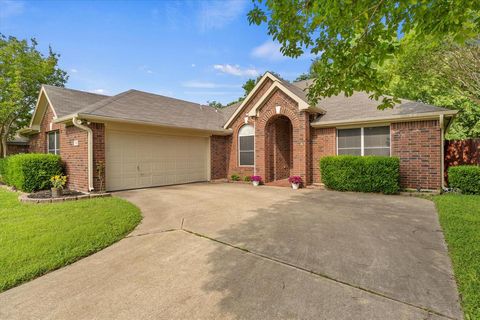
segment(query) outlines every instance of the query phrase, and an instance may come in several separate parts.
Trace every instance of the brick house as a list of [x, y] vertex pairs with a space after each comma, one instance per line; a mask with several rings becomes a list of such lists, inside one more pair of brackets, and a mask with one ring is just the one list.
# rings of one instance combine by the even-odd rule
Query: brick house
[[401, 186], [405, 188], [439, 189], [443, 182], [443, 133], [457, 112], [404, 99], [392, 109], [378, 110], [376, 101], [371, 101], [366, 93], [354, 93], [350, 98], [340, 95], [320, 100], [316, 106], [310, 105], [305, 92], [310, 84], [308, 80], [290, 83], [267, 72], [243, 101], [220, 110], [190, 102], [134, 90], [130, 90], [111, 97], [74, 90], [49, 86], [42, 87], [30, 126], [20, 132], [30, 137], [30, 151], [60, 154], [65, 163], [70, 188], [85, 191], [99, 190], [102, 186], [111, 191], [229, 178], [234, 173], [241, 176], [260, 175], [267, 182], [285, 179], [292, 175], [300, 175], [307, 185], [322, 182], [319, 161], [323, 156], [340, 154], [396, 156], [400, 158]]

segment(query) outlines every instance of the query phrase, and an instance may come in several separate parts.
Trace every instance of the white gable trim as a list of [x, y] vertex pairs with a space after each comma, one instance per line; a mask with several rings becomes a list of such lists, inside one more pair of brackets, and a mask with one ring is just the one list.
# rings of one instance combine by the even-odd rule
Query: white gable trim
[[262, 86], [266, 79], [268, 78], [274, 82], [279, 82], [279, 79], [269, 72], [266, 72], [259, 81], [256, 85], [242, 102], [241, 104], [233, 114], [228, 120], [224, 126], [224, 129], [227, 129], [231, 124], [237, 117], [239, 113], [243, 110], [244, 107], [248, 102]]
[[32, 115], [32, 116], [29, 127], [32, 128], [34, 127], [34, 121], [38, 111], [40, 107], [40, 103], [42, 95], [44, 95], [48, 103], [42, 111], [42, 115], [40, 118], [40, 123], [47, 109], [48, 105], [50, 105], [54, 115], [54, 119], [56, 119], [57, 115], [52, 103], [51, 102], [43, 86], [42, 87], [38, 96], [36, 106]]
[[253, 117], [257, 116], [258, 111], [272, 94], [277, 90], [281, 90], [295, 101], [297, 102], [300, 111], [304, 111], [310, 109], [309, 104], [300, 98], [292, 92], [279, 82], [275, 81], [272, 85], [257, 102], [248, 113], [248, 116]]

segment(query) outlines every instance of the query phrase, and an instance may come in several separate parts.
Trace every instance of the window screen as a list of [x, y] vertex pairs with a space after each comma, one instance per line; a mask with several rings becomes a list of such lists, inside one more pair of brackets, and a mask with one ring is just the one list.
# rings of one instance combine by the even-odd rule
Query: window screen
[[48, 153], [59, 155], [60, 153], [60, 138], [59, 133], [58, 131], [48, 132]]
[[356, 128], [354, 129], [346, 129], [338, 130], [338, 155], [361, 155], [361, 128]]
[[254, 130], [253, 126], [249, 125], [244, 125], [239, 131], [239, 141], [238, 145], [239, 155], [239, 165], [244, 166], [254, 166]]
[[383, 127], [372, 127], [364, 128], [364, 155], [371, 155], [390, 156], [390, 129], [387, 125]]

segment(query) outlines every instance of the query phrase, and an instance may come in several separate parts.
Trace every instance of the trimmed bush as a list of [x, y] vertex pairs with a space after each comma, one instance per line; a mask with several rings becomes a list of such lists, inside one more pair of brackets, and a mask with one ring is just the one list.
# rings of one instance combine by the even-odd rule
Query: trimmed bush
[[50, 179], [53, 176], [63, 174], [63, 168], [60, 156], [49, 154], [20, 154], [8, 157], [4, 165], [4, 173], [3, 178], [5, 183], [18, 189], [25, 192], [33, 192], [50, 188], [51, 184]]
[[322, 182], [329, 188], [334, 190], [343, 191], [372, 192], [380, 192], [386, 194], [396, 194], [399, 190], [399, 159], [394, 157], [374, 156], [352, 156], [347, 155], [343, 156], [331, 156], [325, 157], [320, 160], [320, 167]]
[[462, 165], [458, 166], [450, 167], [448, 171], [448, 178], [450, 188], [459, 189], [464, 194], [480, 194], [480, 166], [472, 165]]
[[4, 169], [7, 158], [0, 158], [0, 177], [4, 175]]

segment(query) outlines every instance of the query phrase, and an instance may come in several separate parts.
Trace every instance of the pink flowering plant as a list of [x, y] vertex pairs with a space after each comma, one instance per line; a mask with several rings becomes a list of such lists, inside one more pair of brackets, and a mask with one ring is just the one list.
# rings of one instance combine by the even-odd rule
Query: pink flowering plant
[[251, 177], [251, 181], [262, 182], [262, 177], [257, 175], [255, 175]]
[[289, 183], [293, 184], [297, 184], [299, 185], [303, 183], [301, 182], [303, 182], [301, 177], [299, 176], [292, 176], [291, 177], [290, 176], [288, 180], [289, 182]]

